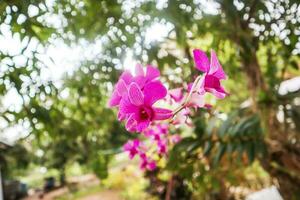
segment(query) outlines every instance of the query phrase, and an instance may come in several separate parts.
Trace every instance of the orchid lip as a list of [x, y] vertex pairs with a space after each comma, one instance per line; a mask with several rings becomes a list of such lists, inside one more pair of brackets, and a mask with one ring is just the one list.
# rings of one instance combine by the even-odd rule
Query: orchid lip
[[153, 118], [153, 110], [149, 107], [145, 106], [141, 106], [139, 109], [139, 118], [141, 121], [152, 120]]

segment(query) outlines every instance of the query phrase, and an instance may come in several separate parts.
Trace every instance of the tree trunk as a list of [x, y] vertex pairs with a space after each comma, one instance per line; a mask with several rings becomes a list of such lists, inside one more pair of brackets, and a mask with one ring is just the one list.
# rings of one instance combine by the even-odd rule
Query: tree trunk
[[66, 182], [66, 179], [65, 176], [66, 178], [65, 173], [65, 168], [63, 167], [60, 171], [60, 176], [59, 174], [60, 178], [59, 176], [60, 180], [60, 185], [61, 187], [65, 186]]

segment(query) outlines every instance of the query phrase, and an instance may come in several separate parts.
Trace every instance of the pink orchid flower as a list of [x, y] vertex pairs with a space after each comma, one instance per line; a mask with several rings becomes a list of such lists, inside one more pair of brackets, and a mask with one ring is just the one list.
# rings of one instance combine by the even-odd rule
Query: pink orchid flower
[[166, 135], [168, 132], [169, 128], [168, 124], [159, 124], [155, 127], [157, 127], [158, 134], [161, 134]]
[[130, 152], [129, 153], [129, 158], [132, 159], [133, 159], [135, 155], [139, 153], [139, 149], [141, 145], [140, 141], [138, 139], [134, 139], [134, 140], [129, 141], [123, 146], [123, 150], [126, 151]]
[[140, 167], [142, 170], [147, 169], [151, 171], [153, 171], [156, 167], [156, 162], [148, 158], [145, 153], [141, 153], [143, 154], [140, 154], [141, 164], [140, 162]]
[[201, 81], [201, 87], [203, 91], [200, 92], [203, 93], [206, 91], [211, 93], [217, 97], [218, 98], [223, 98], [228, 94], [221, 85], [220, 80], [225, 79], [226, 79], [226, 75], [222, 68], [222, 67], [219, 62], [215, 52], [211, 49], [211, 57], [210, 62], [204, 51], [198, 49], [193, 50], [195, 64], [197, 69], [200, 71], [205, 73], [202, 80]]
[[[123, 96], [127, 93], [128, 89], [128, 85], [133, 82], [137, 83], [143, 91], [144, 86], [148, 83], [152, 81], [155, 81], [160, 75], [160, 73], [158, 69], [150, 65], [147, 65], [145, 73], [143, 67], [140, 65], [136, 65], [134, 76], [128, 71], [123, 72], [115, 86], [114, 90], [108, 104], [109, 108], [110, 107], [118, 106]], [[124, 116], [119, 116], [120, 119]]]
[[158, 154], [163, 155], [161, 154], [166, 154], [167, 152], [167, 141], [165, 140], [158, 140], [157, 142]]
[[150, 128], [145, 129], [143, 132], [144, 135], [149, 138], [156, 134], [154, 130], [154, 128], [153, 130], [150, 126]]
[[154, 107], [153, 104], [159, 100], [164, 98], [167, 93], [166, 89], [161, 82], [157, 81], [149, 83], [145, 85], [143, 91], [141, 89], [138, 84], [134, 82], [129, 85], [128, 90], [127, 96], [121, 99], [119, 112], [121, 116], [126, 116], [127, 121], [126, 124], [126, 128], [128, 131], [135, 132], [133, 131], [141, 132], [149, 126], [152, 121], [157, 120], [164, 120], [170, 118], [172, 115], [172, 111], [167, 109], [159, 108]]

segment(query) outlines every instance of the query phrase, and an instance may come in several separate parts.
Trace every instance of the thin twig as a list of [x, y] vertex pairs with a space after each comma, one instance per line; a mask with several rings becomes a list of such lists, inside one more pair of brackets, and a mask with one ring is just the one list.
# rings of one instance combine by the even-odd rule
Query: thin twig
[[172, 175], [169, 180], [166, 193], [165, 200], [171, 200], [171, 195], [173, 187], [174, 178], [173, 175]]

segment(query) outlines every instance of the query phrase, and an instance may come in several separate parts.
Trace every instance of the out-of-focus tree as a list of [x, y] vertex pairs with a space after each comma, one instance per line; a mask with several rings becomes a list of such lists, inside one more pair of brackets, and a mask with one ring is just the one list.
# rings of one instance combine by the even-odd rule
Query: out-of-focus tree
[[[256, 160], [270, 175], [278, 180], [282, 194], [287, 199], [295, 198], [299, 193], [300, 178], [299, 125], [299, 91], [292, 94], [280, 95], [278, 91], [282, 81], [299, 75], [299, 43], [300, 5], [296, 0], [264, 1], [254, 0], [240, 1], [236, 0], [200, 1], [189, 0], [185, 1], [122, 1], [112, 0], [36, 1], [6, 0], [0, 3], [1, 19], [2, 25], [9, 28], [10, 32], [24, 43], [25, 48], [15, 55], [1, 51], [0, 91], [3, 96], [10, 90], [15, 90], [22, 98], [22, 108], [18, 110], [1, 109], [1, 117], [10, 124], [30, 122], [30, 132], [44, 148], [50, 150], [52, 166], [58, 167], [72, 161], [91, 164], [93, 169], [106, 168], [107, 159], [103, 150], [118, 147], [127, 136], [116, 121], [112, 111], [106, 108], [107, 97], [122, 68], [122, 63], [130, 50], [133, 54], [133, 58], [143, 63], [152, 63], [158, 65], [165, 77], [164, 82], [171, 87], [175, 87], [190, 79], [195, 73], [190, 52], [193, 48], [216, 49], [222, 63], [230, 79], [225, 83], [231, 95], [227, 100], [220, 101], [207, 116], [200, 113], [194, 120], [196, 125], [192, 133], [170, 151], [170, 159], [166, 169], [183, 179], [189, 189], [213, 198], [217, 196], [224, 199], [229, 198], [225, 195], [230, 186], [241, 184], [245, 181], [242, 169]], [[27, 53], [30, 41], [36, 41], [37, 45], [45, 48], [56, 39], [60, 39], [71, 45], [79, 45], [83, 40], [87, 43], [99, 43], [100, 53], [84, 60], [74, 74], [65, 78], [63, 86], [57, 89], [51, 82], [42, 82], [39, 77], [39, 72], [45, 65], [39, 58], [40, 53], [37, 47]], [[158, 41], [147, 41], [146, 34], [156, 35], [160, 32], [154, 28], [159, 23], [166, 33], [165, 37]], [[19, 55], [30, 55], [24, 65], [18, 66], [13, 58]], [[58, 19], [58, 23], [51, 23], [50, 17]], [[278, 113], [284, 114], [281, 120], [276, 117]], [[65, 150], [64, 156], [58, 157]], [[69, 94], [63, 97], [62, 92]]]
[[[20, 48], [11, 50], [7, 45], [0, 49], [1, 60], [0, 77], [0, 88], [1, 100], [5, 101], [10, 96], [9, 101], [22, 100], [17, 104], [7, 107], [1, 106], [1, 114], [0, 119], [7, 127], [1, 127], [5, 132], [5, 128], [17, 125], [23, 125], [29, 133], [27, 139], [32, 142], [33, 146], [44, 151], [44, 155], [41, 160], [34, 160], [39, 164], [58, 169], [63, 177], [65, 172], [65, 165], [71, 162], [76, 162], [90, 166], [100, 177], [105, 177], [107, 173], [108, 156], [114, 153], [105, 150], [114, 148], [118, 150], [127, 137], [125, 133], [120, 137], [115, 137], [116, 133], [121, 133], [125, 131], [112, 115], [112, 111], [106, 108], [107, 90], [105, 82], [110, 83], [112, 77], [116, 77], [116, 70], [110, 66], [111, 76], [101, 74], [103, 63], [90, 62], [85, 64], [71, 77], [66, 77], [64, 85], [57, 88], [57, 84], [43, 77], [47, 71], [46, 59], [52, 60], [44, 54], [55, 39], [62, 38], [69, 42], [63, 35], [63, 26], [59, 26], [65, 17], [60, 14], [61, 10], [57, 2], [41, 1], [4, 1], [0, 3], [1, 18], [1, 39], [10, 39], [17, 42]], [[51, 18], [56, 18], [59, 25], [51, 22]], [[93, 69], [93, 73], [85, 74], [88, 69]], [[69, 95], [63, 98], [61, 92]]]
[[6, 178], [13, 178], [13, 176], [18, 175], [24, 171], [29, 165], [33, 160], [33, 156], [23, 145], [18, 143], [13, 146], [7, 145], [5, 145], [1, 143], [0, 154], [0, 162], [1, 172], [5, 179]]

